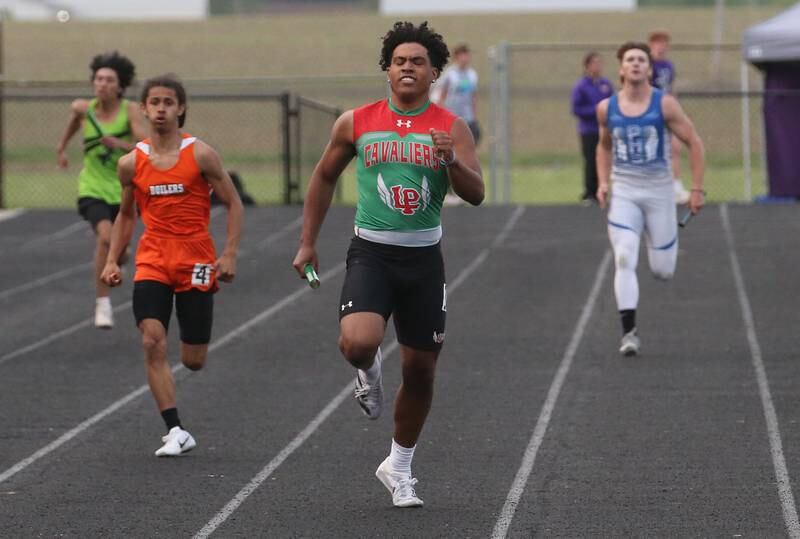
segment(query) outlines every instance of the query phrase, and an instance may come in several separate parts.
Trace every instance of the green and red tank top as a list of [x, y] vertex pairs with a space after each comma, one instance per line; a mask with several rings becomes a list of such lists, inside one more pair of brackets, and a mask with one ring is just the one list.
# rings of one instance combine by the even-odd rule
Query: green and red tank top
[[353, 137], [357, 153], [356, 174], [358, 193], [358, 202], [355, 220], [356, 235], [367, 240], [405, 246], [423, 246], [436, 244], [441, 237], [441, 207], [449, 182], [446, 168], [440, 164], [434, 150], [430, 133], [431, 128], [449, 133], [456, 116], [445, 109], [429, 102], [418, 109], [406, 112], [400, 111], [387, 99], [356, 108], [353, 115]]

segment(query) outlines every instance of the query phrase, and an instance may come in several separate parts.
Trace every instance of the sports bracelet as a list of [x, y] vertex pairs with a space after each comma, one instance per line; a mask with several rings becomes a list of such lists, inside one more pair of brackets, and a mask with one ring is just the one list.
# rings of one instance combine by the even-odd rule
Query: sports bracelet
[[439, 158], [439, 163], [441, 166], [448, 167], [452, 165], [456, 162], [456, 155], [455, 150], [450, 150], [452, 151], [452, 155], [450, 159], [448, 160], [444, 160], [446, 159]]
[[691, 191], [689, 192], [701, 192], [704, 196], [707, 194], [705, 190], [704, 189], [693, 188], [689, 190]]

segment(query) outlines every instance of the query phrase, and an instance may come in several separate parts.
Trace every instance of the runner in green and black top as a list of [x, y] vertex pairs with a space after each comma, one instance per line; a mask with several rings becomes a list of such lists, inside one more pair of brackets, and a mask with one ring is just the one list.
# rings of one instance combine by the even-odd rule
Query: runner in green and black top
[[78, 210], [81, 216], [91, 224], [96, 236], [96, 246], [94, 260], [96, 291], [95, 324], [97, 328], [112, 328], [113, 316], [109, 295], [109, 287], [99, 279], [104, 266], [110, 242], [111, 227], [119, 209], [121, 188], [116, 172], [118, 159], [134, 148], [136, 142], [144, 138], [145, 132], [138, 105], [123, 98], [124, 91], [131, 83], [134, 77], [135, 68], [131, 61], [116, 52], [94, 56], [90, 66], [95, 97], [91, 99], [76, 99], [71, 106], [71, 115], [57, 148], [58, 167], [65, 168], [69, 165], [64, 151], [71, 138], [83, 127], [83, 167], [79, 175]]
[[382, 410], [381, 345], [389, 316], [393, 316], [402, 359], [403, 379], [395, 401], [395, 424], [390, 456], [379, 465], [376, 475], [392, 494], [395, 506], [406, 507], [423, 505], [414, 490], [411, 466], [415, 446], [431, 405], [436, 362], [445, 336], [446, 286], [440, 243], [441, 236], [440, 211], [449, 184], [463, 200], [477, 206], [484, 199], [484, 186], [473, 139], [465, 120], [428, 101], [430, 86], [440, 74], [450, 54], [442, 38], [424, 23], [419, 26], [399, 21], [383, 38], [380, 65], [388, 75], [391, 97], [344, 113], [334, 124], [330, 141], [313, 173], [306, 197], [301, 245], [293, 264], [302, 277], [304, 265], [311, 262], [318, 271], [316, 241], [340, 174], [353, 157], [357, 157], [358, 204], [354, 236], [347, 257], [347, 270], [340, 303], [340, 351], [357, 370], [355, 395], [367, 418], [376, 419]]

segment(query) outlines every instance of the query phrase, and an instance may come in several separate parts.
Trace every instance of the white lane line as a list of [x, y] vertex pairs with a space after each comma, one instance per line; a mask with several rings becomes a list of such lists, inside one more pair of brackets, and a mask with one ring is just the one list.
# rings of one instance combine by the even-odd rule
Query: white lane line
[[[58, 438], [40, 449], [28, 457], [18, 462], [0, 474], [0, 483], [7, 480], [86, 431], [94, 425], [115, 412], [148, 391], [149, 387], [145, 384], [121, 398], [68, 431]], [[246, 322], [217, 340], [209, 346], [209, 352], [212, 352], [236, 338], [254, 326], [266, 320], [290, 305], [313, 289], [304, 284], [302, 287], [252, 318]], [[341, 263], [320, 276], [320, 280], [328, 280], [344, 270], [345, 264]], [[183, 365], [179, 363], [171, 369], [174, 374], [184, 369]]]
[[[208, 537], [237, 510], [252, 493], [295, 451], [305, 442], [352, 393], [353, 389], [352, 382], [348, 382], [340, 391], [296, 436], [290, 443], [286, 446], [239, 491], [202, 529], [195, 534], [194, 539], [204, 539]], [[484, 248], [447, 288], [450, 294], [461, 285], [489, 256], [490, 250], [499, 246], [525, 211], [525, 207], [519, 206], [514, 211], [501, 232], [497, 236], [489, 248]], [[398, 346], [396, 339], [384, 349], [384, 359], [388, 357]]]
[[[54, 341], [94, 324], [94, 317], [91, 317], [59, 331], [51, 334], [35, 342], [0, 356], [0, 365], [1, 365], [13, 359], [38, 349]], [[280, 230], [267, 237], [258, 244], [262, 248], [279, 239], [299, 226], [296, 220], [287, 224]], [[132, 301], [129, 300], [117, 306], [113, 310], [115, 313], [128, 308], [132, 305]], [[5, 292], [0, 293], [0, 300], [4, 297]], [[240, 256], [244, 256], [245, 251], [240, 250]], [[79, 268], [84, 266], [77, 266], [74, 268]], [[31, 286], [27, 289], [35, 287]]]
[[[94, 324], [94, 316], [54, 333], [49, 334], [48, 336], [23, 347], [8, 353], [0, 357], [0, 365], [1, 365], [13, 359], [43, 347], [52, 342], [61, 338], [69, 335]], [[132, 305], [132, 301], [129, 300], [113, 308], [113, 312], [116, 313], [128, 308]]]
[[521, 465], [516, 475], [494, 528], [492, 535], [492, 539], [500, 539], [505, 538], [526, 485], [533, 468], [538, 451], [543, 441], [558, 398], [592, 313], [612, 258], [611, 251], [607, 250], [598, 268], [593, 285], [582, 310], [560, 364], [549, 390], [529, 443], [524, 453]]
[[90, 231], [89, 225], [84, 221], [78, 221], [56, 232], [35, 238], [24, 245], [23, 249], [29, 249], [37, 246], [40, 244], [46, 244], [50, 242], [62, 239], [76, 232], [85, 228], [88, 231]]
[[49, 283], [63, 277], [86, 270], [93, 266], [93, 263], [84, 263], [78, 265], [72, 266], [59, 271], [22, 284], [15, 287], [0, 291], [0, 300], [14, 295]]
[[735, 246], [734, 239], [729, 217], [727, 204], [721, 204], [720, 215], [727, 243], [729, 256], [749, 346], [766, 423], [771, 455], [777, 483], [777, 487], [787, 533], [792, 538], [800, 538], [800, 525], [789, 475], [783, 451], [778, 418], [772, 399], [762, 354], [755, 327], [754, 318]]
[[0, 212], [0, 222], [10, 220], [23, 214], [27, 210], [21, 209], [2, 209]]
[[301, 215], [287, 225], [281, 230], [266, 238], [258, 243], [253, 249], [257, 251], [262, 249], [266, 247], [280, 237], [298, 228], [302, 225], [303, 221], [303, 216]]
[[[91, 232], [91, 228], [86, 221], [81, 220], [70, 225], [59, 231], [36, 238], [26, 243], [23, 247], [23, 249], [28, 249], [39, 246], [41, 244], [46, 244], [50, 242], [62, 239], [80, 230], [85, 228], [87, 232]], [[224, 207], [213, 207], [210, 211], [210, 219], [214, 219], [223, 213], [225, 209]]]

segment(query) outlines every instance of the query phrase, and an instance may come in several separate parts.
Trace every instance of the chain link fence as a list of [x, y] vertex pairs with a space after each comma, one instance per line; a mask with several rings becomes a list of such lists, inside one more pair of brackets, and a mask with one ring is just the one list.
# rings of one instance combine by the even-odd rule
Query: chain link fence
[[[575, 118], [571, 115], [570, 96], [572, 87], [582, 75], [582, 59], [588, 51], [601, 53], [605, 63], [604, 75], [614, 83], [618, 83], [616, 54], [617, 44], [561, 44], [501, 43], [490, 50], [489, 193], [492, 200], [500, 202], [531, 203], [575, 203], [582, 190], [582, 166]], [[706, 148], [706, 182], [710, 200], [749, 200], [765, 193], [762, 106], [763, 92], [750, 90], [762, 86], [761, 77], [757, 70], [742, 63], [740, 44], [674, 44], [669, 52], [677, 73], [675, 91], [682, 106], [694, 122]], [[691, 178], [685, 149], [681, 161], [682, 176], [686, 183]]]
[[[245, 190], [261, 205], [300, 203], [311, 171], [325, 148], [334, 121], [344, 108], [385, 96], [384, 86], [366, 77], [345, 77], [337, 80], [289, 79], [253, 80], [187, 81], [188, 109], [185, 130], [210, 144], [219, 152], [227, 169], [237, 172], [243, 181]], [[70, 117], [70, 104], [75, 99], [89, 97], [85, 83], [23, 83], [5, 82], [2, 89], [1, 114], [2, 174], [0, 178], [0, 207], [51, 208], [73, 207], [77, 198], [77, 178], [82, 165], [82, 130], [75, 134], [67, 149], [69, 165], [65, 171], [57, 168], [55, 147]], [[353, 185], [341, 185], [335, 202], [354, 202]], [[132, 87], [126, 97], [138, 102], [138, 88]], [[355, 182], [346, 174], [343, 183]]]

